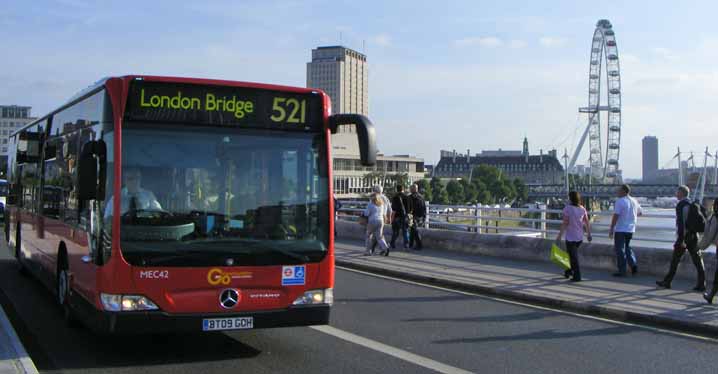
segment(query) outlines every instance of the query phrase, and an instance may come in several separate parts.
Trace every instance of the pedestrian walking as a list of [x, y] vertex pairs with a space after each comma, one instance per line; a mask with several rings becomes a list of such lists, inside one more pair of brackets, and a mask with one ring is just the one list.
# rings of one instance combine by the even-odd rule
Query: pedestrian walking
[[399, 184], [396, 187], [396, 193], [392, 199], [391, 204], [393, 212], [392, 223], [392, 235], [390, 245], [392, 249], [396, 248], [396, 241], [401, 231], [404, 249], [408, 249], [409, 245], [409, 226], [408, 217], [410, 206], [410, 201], [407, 195], [405, 195], [403, 186]]
[[[714, 244], [718, 245], [718, 199], [714, 200], [712, 214], [706, 224], [704, 234], [698, 246], [699, 250], [704, 250]], [[715, 296], [718, 292], [718, 264], [717, 262], [716, 269], [713, 281], [712, 289], [710, 292], [704, 293], [704, 299], [711, 305]]]
[[426, 216], [426, 204], [423, 196], [419, 192], [418, 185], [413, 183], [410, 187], [410, 212], [412, 219], [410, 227], [410, 235], [409, 246], [417, 250], [421, 250], [423, 247], [421, 235], [419, 228], [425, 224]]
[[337, 226], [336, 224], [338, 216], [338, 212], [340, 211], [342, 207], [342, 203], [337, 199], [335, 194], [333, 195], [334, 215], [334, 233], [335, 239], [338, 235], [337, 234]]
[[383, 236], [383, 227], [385, 222], [388, 206], [383, 198], [381, 193], [374, 192], [371, 196], [368, 204], [365, 209], [364, 214], [367, 218], [366, 245], [366, 250], [365, 255], [371, 255], [374, 253], [373, 244], [374, 240], [379, 245], [382, 255], [386, 255], [388, 250], [388, 246]]
[[638, 269], [636, 257], [630, 245], [630, 242], [636, 229], [637, 217], [642, 215], [642, 210], [640, 205], [637, 200], [630, 196], [631, 189], [626, 183], [617, 188], [617, 199], [614, 205], [614, 212], [609, 231], [609, 237], [614, 240], [614, 246], [617, 260], [616, 261], [618, 271], [612, 275], [618, 277], [622, 277], [626, 275], [627, 271], [627, 265], [629, 266], [633, 275], [637, 275]]
[[581, 275], [578, 257], [578, 248], [582, 245], [584, 233], [585, 230], [588, 242], [592, 241], [591, 229], [586, 209], [582, 206], [580, 194], [576, 191], [570, 191], [569, 196], [570, 204], [565, 206], [563, 210], [563, 221], [556, 240], [559, 244], [565, 232], [565, 243], [570, 261], [570, 268], [565, 271], [564, 276], [567, 278], [571, 277], [572, 281], [577, 282], [581, 281]]
[[698, 233], [704, 231], [705, 227], [705, 217], [703, 213], [699, 202], [692, 202], [689, 197], [690, 189], [684, 185], [679, 187], [676, 192], [676, 196], [679, 200], [676, 206], [676, 220], [677, 238], [673, 248], [673, 254], [669, 271], [663, 280], [655, 283], [660, 287], [670, 289], [672, 281], [676, 273], [679, 264], [686, 251], [688, 251], [697, 273], [697, 282], [694, 291], [703, 292], [706, 290], [705, 283], [705, 269], [700, 250], [698, 247]]

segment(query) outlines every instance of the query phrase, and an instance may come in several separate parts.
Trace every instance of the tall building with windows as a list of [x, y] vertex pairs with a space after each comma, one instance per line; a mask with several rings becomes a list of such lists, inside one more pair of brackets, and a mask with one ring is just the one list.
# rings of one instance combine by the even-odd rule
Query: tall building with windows
[[[313, 49], [311, 62], [307, 63], [307, 87], [320, 89], [328, 94], [332, 102], [332, 114], [353, 113], [368, 116], [368, 67], [366, 55], [342, 46], [327, 46]], [[372, 167], [362, 166], [359, 159], [359, 148], [354, 126], [343, 126], [331, 138], [332, 146], [334, 190], [338, 198], [356, 198], [369, 193], [373, 184], [384, 184], [392, 175], [405, 174], [410, 184], [424, 177], [424, 160], [407, 155], [398, 155], [390, 156], [381, 154], [377, 155], [377, 164]]]
[[332, 113], [352, 113], [368, 115], [368, 70], [367, 59], [365, 55], [354, 50], [341, 46], [327, 46], [317, 48], [312, 50], [312, 61], [307, 64], [307, 87], [318, 88], [326, 92], [332, 98]]
[[654, 182], [657, 176], [659, 166], [658, 163], [659, 154], [658, 147], [658, 139], [654, 136], [645, 136], [642, 141], [642, 178], [643, 182]]
[[31, 107], [27, 106], [7, 105], [0, 105], [0, 170], [5, 170], [7, 166], [8, 147], [9, 137], [14, 131], [22, 127], [36, 118], [31, 117]]

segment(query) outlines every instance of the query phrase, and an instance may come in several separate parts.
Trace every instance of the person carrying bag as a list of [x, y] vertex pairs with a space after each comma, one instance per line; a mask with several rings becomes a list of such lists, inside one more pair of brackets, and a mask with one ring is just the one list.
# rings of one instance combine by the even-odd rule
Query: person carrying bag
[[569, 196], [570, 204], [565, 207], [563, 211], [563, 222], [555, 242], [560, 243], [562, 237], [565, 232], [565, 243], [570, 263], [570, 268], [564, 271], [564, 278], [572, 277], [571, 281], [576, 282], [581, 281], [581, 275], [578, 257], [578, 249], [582, 243], [583, 239], [584, 227], [586, 232], [588, 242], [592, 241], [590, 225], [586, 209], [581, 204], [581, 199], [580, 194], [576, 191], [570, 191]]

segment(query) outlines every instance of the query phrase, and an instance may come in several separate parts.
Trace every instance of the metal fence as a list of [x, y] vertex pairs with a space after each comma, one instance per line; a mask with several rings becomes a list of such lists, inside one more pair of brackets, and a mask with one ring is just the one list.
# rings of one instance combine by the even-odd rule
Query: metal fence
[[[536, 205], [532, 207], [514, 208], [480, 205], [431, 205], [427, 203], [428, 219], [423, 223], [425, 228], [432, 229], [465, 231], [489, 234], [496, 234], [548, 238], [553, 238], [558, 234], [562, 220], [562, 210], [554, 209], [549, 209], [544, 205]], [[639, 219], [633, 239], [634, 243], [639, 242], [643, 246], [670, 248], [674, 240], [674, 232], [675, 214], [654, 214], [644, 213]], [[612, 212], [589, 212], [594, 241], [608, 243], [612, 242], [608, 235]], [[342, 201], [342, 208], [338, 213], [340, 219], [349, 220], [357, 220], [364, 210], [367, 201]]]

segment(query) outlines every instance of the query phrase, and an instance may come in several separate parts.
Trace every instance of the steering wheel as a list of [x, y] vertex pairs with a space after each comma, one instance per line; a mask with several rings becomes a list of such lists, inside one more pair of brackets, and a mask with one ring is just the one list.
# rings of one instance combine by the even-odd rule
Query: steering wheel
[[122, 214], [122, 218], [168, 218], [173, 216], [173, 214], [169, 212], [165, 211], [153, 210], [138, 209], [134, 210], [130, 210]]

